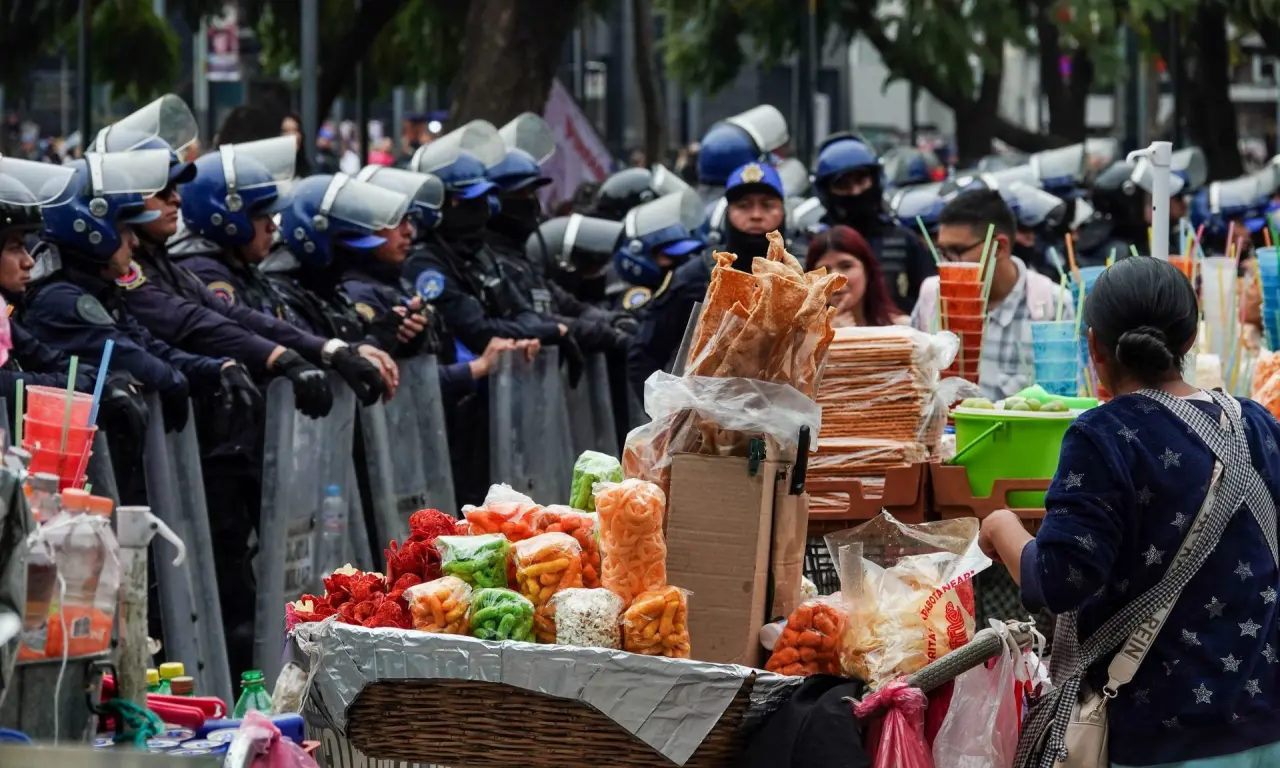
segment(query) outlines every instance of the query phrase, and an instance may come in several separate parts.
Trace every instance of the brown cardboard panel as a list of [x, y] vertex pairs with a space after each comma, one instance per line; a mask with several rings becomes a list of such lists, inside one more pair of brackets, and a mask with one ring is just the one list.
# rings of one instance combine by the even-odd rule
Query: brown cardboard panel
[[775, 500], [773, 512], [771, 553], [771, 587], [770, 604], [765, 621], [789, 616], [799, 605], [807, 539], [809, 513], [808, 494], [790, 495], [791, 467], [784, 467], [775, 485]]
[[691, 591], [688, 624], [694, 660], [760, 666], [759, 627], [764, 623], [770, 570], [770, 552], [775, 484], [785, 466], [773, 461], [762, 462], [754, 478], [748, 473], [749, 460], [744, 458], [678, 454], [673, 458], [668, 517], [668, 583]]

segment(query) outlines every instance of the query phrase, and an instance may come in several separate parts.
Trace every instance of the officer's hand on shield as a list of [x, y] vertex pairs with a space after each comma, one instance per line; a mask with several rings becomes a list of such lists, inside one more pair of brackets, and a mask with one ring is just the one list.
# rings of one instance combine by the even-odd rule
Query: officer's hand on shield
[[621, 312], [615, 314], [611, 321], [611, 326], [616, 330], [630, 337], [635, 335], [639, 329], [639, 323], [637, 319], [632, 313]]
[[263, 399], [260, 391], [245, 368], [235, 361], [231, 360], [224, 364], [220, 373], [223, 395], [227, 405], [234, 410], [252, 412], [258, 410], [263, 405]]
[[119, 370], [110, 373], [104, 386], [100, 406], [99, 422], [107, 432], [140, 440], [144, 437], [148, 419], [148, 413], [139, 383], [134, 380], [127, 371]]
[[[365, 406], [373, 405], [385, 394], [388, 388], [384, 376], [382, 366], [368, 359], [369, 355], [359, 352], [344, 344], [332, 352], [329, 362], [333, 369], [338, 372], [354, 392], [359, 402]], [[372, 345], [363, 345], [361, 350], [373, 350]]]
[[177, 385], [160, 393], [161, 406], [166, 432], [180, 432], [185, 428], [189, 414], [189, 385], [185, 377], [181, 377]]
[[399, 372], [398, 365], [391, 356], [382, 350], [367, 344], [357, 346], [356, 351], [366, 360], [374, 365], [380, 370], [385, 388], [384, 400], [391, 400], [398, 389], [399, 381]]
[[468, 366], [473, 380], [478, 380], [487, 377], [492, 371], [502, 353], [509, 350], [514, 350], [518, 348], [518, 344], [515, 340], [495, 337], [490, 340], [482, 354], [469, 362]]
[[368, 336], [377, 347], [384, 350], [394, 350], [398, 342], [405, 341], [401, 338], [402, 328], [405, 322], [404, 312], [398, 311], [402, 308], [396, 308], [396, 310], [383, 312], [365, 325]]
[[527, 362], [532, 363], [537, 356], [540, 350], [541, 344], [540, 340], [536, 339], [522, 339], [515, 342], [515, 348], [524, 351]]
[[579, 345], [573, 333], [568, 333], [561, 337], [558, 345], [566, 368], [570, 387], [576, 387], [585, 370], [585, 358]]
[[303, 359], [300, 354], [293, 350], [285, 350], [273, 361], [272, 370], [288, 378], [293, 385], [296, 409], [310, 418], [317, 419], [328, 415], [332, 407], [333, 397], [327, 375], [320, 369]]
[[405, 319], [399, 329], [397, 339], [402, 343], [408, 343], [426, 330], [428, 322], [425, 312], [420, 309], [412, 311], [404, 307], [396, 307], [394, 311]]

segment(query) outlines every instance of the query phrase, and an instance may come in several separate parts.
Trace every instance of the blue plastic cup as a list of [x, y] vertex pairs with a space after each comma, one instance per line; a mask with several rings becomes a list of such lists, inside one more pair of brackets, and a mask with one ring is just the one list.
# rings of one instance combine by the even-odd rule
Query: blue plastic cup
[[1267, 277], [1280, 277], [1280, 251], [1274, 245], [1255, 249], [1255, 255], [1257, 259], [1259, 271], [1265, 282]]
[[1035, 361], [1034, 366], [1037, 383], [1044, 381], [1054, 381], [1073, 380], [1077, 377], [1081, 367], [1077, 360], [1067, 360], [1047, 362]]
[[[1079, 267], [1078, 269], [1080, 280], [1083, 284], [1084, 289], [1087, 296], [1100, 276], [1107, 268], [1104, 264], [1099, 266]], [[1075, 282], [1073, 275], [1072, 294], [1078, 296], [1079, 284]]]
[[1033, 342], [1033, 358], [1036, 363], [1045, 362], [1074, 361], [1078, 359], [1078, 353], [1079, 345], [1075, 340], [1068, 341], [1041, 341]]
[[1076, 325], [1075, 320], [1069, 321], [1039, 321], [1031, 322], [1032, 343], [1039, 341], [1053, 342], [1062, 341], [1069, 341], [1074, 343], [1076, 339]]
[[1074, 397], [1079, 394], [1080, 388], [1078, 379], [1058, 380], [1060, 381], [1038, 379], [1036, 383], [1051, 395], [1066, 397]]

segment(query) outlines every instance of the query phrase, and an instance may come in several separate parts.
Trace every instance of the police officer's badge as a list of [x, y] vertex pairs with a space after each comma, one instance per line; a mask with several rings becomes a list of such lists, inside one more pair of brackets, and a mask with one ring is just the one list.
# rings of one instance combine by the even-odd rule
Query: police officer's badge
[[758, 164], [753, 163], [746, 166], [741, 173], [741, 178], [743, 183], [758, 183], [762, 181], [764, 177], [764, 172]]
[[897, 288], [900, 297], [905, 297], [908, 295], [909, 287], [909, 280], [907, 274], [904, 272], [899, 272], [897, 279]]
[[115, 280], [116, 285], [127, 290], [133, 290], [145, 284], [147, 279], [140, 265], [135, 261], [131, 261], [129, 271], [126, 275]]
[[415, 289], [418, 295], [425, 301], [433, 301], [441, 295], [445, 286], [445, 277], [437, 270], [425, 270], [419, 274], [415, 281]]
[[215, 281], [208, 284], [208, 289], [229, 306], [236, 304], [236, 295], [234, 287], [229, 283], [225, 281]]
[[361, 302], [356, 302], [354, 306], [355, 309], [358, 314], [367, 321], [371, 321], [375, 320], [376, 312], [369, 304]]
[[622, 304], [625, 310], [630, 311], [635, 311], [641, 308], [650, 301], [652, 295], [652, 291], [646, 287], [638, 286], [634, 286], [623, 294]]
[[99, 301], [93, 295], [83, 294], [76, 299], [76, 311], [79, 318], [88, 323], [95, 325], [107, 326], [114, 325], [115, 321]]

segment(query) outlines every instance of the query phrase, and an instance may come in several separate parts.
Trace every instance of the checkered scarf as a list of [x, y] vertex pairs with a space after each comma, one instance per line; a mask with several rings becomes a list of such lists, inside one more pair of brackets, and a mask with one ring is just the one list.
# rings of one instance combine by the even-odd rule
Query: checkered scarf
[[[1264, 483], [1252, 464], [1238, 401], [1218, 391], [1209, 392], [1224, 413], [1221, 422], [1216, 422], [1199, 408], [1158, 390], [1145, 390], [1139, 393], [1166, 407], [1203, 440], [1223, 467], [1214, 505], [1207, 513], [1210, 519], [1188, 555], [1175, 562], [1159, 583], [1114, 615], [1083, 643], [1079, 642], [1075, 612], [1059, 616], [1056, 634], [1058, 640], [1051, 666], [1057, 689], [1037, 700], [1026, 717], [1014, 765], [1018, 768], [1052, 768], [1055, 762], [1066, 759], [1065, 734], [1087, 669], [1115, 651], [1141, 623], [1162, 607], [1171, 606], [1210, 555], [1236, 510], [1246, 501], [1263, 532], [1273, 556], [1277, 559], [1276, 508]], [[1194, 521], [1188, 530], [1198, 528]]]

